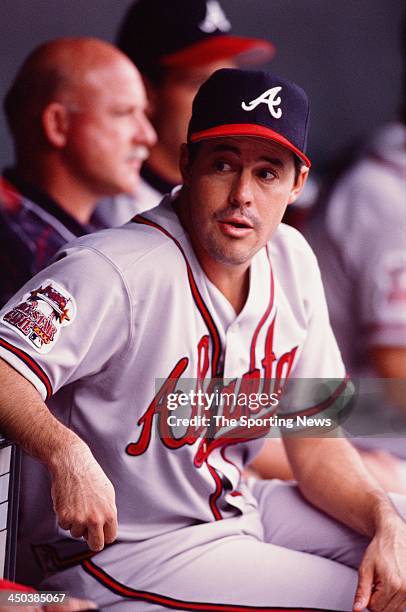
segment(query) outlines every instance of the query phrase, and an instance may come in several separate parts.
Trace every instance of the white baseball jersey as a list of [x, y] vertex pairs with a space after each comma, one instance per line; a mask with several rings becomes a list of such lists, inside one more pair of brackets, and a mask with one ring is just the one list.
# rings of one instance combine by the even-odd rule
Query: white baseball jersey
[[373, 346], [406, 346], [406, 209], [405, 188], [406, 166], [406, 127], [401, 124], [387, 124], [375, 135], [356, 164], [338, 181], [325, 207], [313, 221], [306, 234], [314, 248], [319, 261], [333, 328], [342, 353], [344, 362], [351, 376], [367, 377], [377, 375], [368, 357], [367, 349]]
[[[269, 430], [269, 423], [249, 431], [246, 426], [197, 421], [193, 424], [175, 423], [168, 417], [183, 413], [171, 410], [167, 398], [192, 382], [193, 389], [208, 391], [210, 378], [228, 379], [227, 390], [270, 392], [290, 378], [344, 378], [344, 368], [329, 322], [316, 259], [302, 236], [295, 230], [281, 224], [269, 244], [255, 255], [251, 264], [249, 296], [238, 317], [222, 294], [206, 277], [167, 196], [160, 206], [121, 228], [110, 229], [77, 240], [66, 247], [57, 261], [25, 285], [0, 313], [0, 355], [36, 387], [58, 419], [76, 432], [87, 444], [115, 487], [119, 521], [118, 546], [133, 543], [144, 553], [133, 558], [130, 566], [140, 585], [144, 574], [153, 571], [163, 579], [166, 569], [158, 542], [163, 542], [174, 555], [178, 546], [193, 548], [205, 533], [211, 542], [241, 533], [260, 541], [264, 535], [256, 499], [240, 475], [242, 469], [263, 445], [261, 439]], [[71, 567], [89, 554], [86, 545], [58, 527], [53, 513], [48, 472], [39, 462], [25, 456], [21, 532], [25, 568], [39, 567], [50, 572]], [[316, 406], [306, 399], [280, 409], [313, 415], [333, 404], [346, 383], [337, 382], [332, 397]], [[234, 405], [222, 414], [240, 418], [246, 408]], [[114, 554], [114, 545], [100, 554]]]

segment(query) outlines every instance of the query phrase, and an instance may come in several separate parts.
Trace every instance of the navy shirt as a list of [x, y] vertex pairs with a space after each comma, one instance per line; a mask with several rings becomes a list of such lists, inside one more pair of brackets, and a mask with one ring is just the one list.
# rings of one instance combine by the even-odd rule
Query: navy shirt
[[47, 265], [55, 253], [67, 242], [77, 237], [106, 227], [98, 218], [96, 214], [92, 217], [92, 223], [88, 225], [82, 225], [64, 210], [49, 196], [37, 188], [23, 181], [13, 169], [6, 169], [0, 179], [0, 307], [4, 304], [27, 280]]

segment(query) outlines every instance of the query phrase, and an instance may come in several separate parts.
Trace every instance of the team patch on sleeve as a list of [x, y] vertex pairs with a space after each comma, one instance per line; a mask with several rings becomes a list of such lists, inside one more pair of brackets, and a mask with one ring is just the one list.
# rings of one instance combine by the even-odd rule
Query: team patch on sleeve
[[62, 327], [70, 325], [74, 320], [76, 313], [76, 306], [74, 298], [63, 288], [53, 280], [46, 279], [40, 287], [25, 295], [21, 302], [11, 307], [1, 318], [2, 323], [15, 331], [31, 346], [39, 353], [46, 354], [51, 350], [58, 338]]

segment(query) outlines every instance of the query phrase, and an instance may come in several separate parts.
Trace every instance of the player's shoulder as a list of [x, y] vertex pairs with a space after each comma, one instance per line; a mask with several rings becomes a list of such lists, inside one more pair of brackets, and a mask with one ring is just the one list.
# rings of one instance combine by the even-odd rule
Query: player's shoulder
[[289, 297], [299, 303], [305, 304], [313, 300], [312, 294], [314, 290], [320, 283], [320, 272], [318, 263], [315, 255], [311, 247], [303, 235], [297, 230], [292, 227], [281, 223], [276, 232], [272, 237], [268, 247], [272, 267], [275, 279], [279, 287], [283, 289]]
[[347, 228], [352, 223], [354, 230], [365, 225], [369, 227], [370, 220], [380, 218], [380, 222], [395, 224], [403, 221], [404, 209], [404, 178], [406, 170], [406, 157], [404, 153], [404, 146], [406, 135], [406, 127], [399, 123], [383, 125], [372, 137], [361, 152], [356, 162], [335, 184], [328, 203], [327, 215], [329, 216], [329, 223]]
[[270, 260], [275, 281], [277, 299], [287, 308], [287, 304], [298, 321], [302, 321], [304, 326], [307, 326], [314, 308], [324, 299], [323, 295], [320, 272], [317, 260], [312, 249], [303, 235], [292, 227], [281, 223], [268, 245]]
[[286, 266], [290, 262], [293, 266], [312, 264], [316, 264], [316, 258], [311, 247], [305, 237], [296, 229], [284, 223], [280, 223], [269, 244], [269, 248], [272, 258], [279, 261]]
[[[91, 251], [96, 259], [98, 258], [116, 269], [124, 276], [132, 274], [135, 268], [138, 278], [144, 274], [158, 275], [171, 264], [175, 265], [185, 259], [185, 251], [188, 247], [185, 243], [185, 233], [174, 212], [167, 202], [162, 202], [158, 207], [135, 217], [129, 222], [119, 227], [105, 229], [79, 238], [69, 243], [62, 251], [65, 254], [81, 251], [84, 257]], [[181, 241], [183, 245], [183, 254], [180, 245]]]

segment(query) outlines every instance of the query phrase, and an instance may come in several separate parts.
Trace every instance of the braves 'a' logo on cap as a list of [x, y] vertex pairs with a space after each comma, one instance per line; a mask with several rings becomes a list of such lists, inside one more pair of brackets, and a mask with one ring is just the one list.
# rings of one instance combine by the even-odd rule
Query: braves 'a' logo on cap
[[208, 0], [206, 4], [206, 14], [204, 19], [198, 26], [200, 30], [206, 33], [212, 33], [218, 30], [225, 32], [231, 29], [231, 25], [217, 0]]
[[268, 89], [259, 96], [253, 100], [251, 100], [248, 104], [243, 101], [241, 105], [242, 109], [246, 111], [251, 111], [255, 109], [258, 105], [262, 103], [267, 104], [270, 114], [276, 119], [281, 118], [282, 114], [282, 110], [280, 107], [281, 101], [281, 97], [276, 95], [282, 90], [282, 86], [279, 86]]

